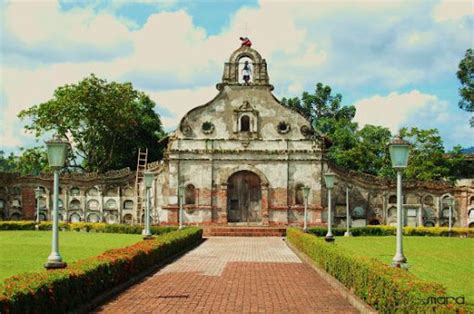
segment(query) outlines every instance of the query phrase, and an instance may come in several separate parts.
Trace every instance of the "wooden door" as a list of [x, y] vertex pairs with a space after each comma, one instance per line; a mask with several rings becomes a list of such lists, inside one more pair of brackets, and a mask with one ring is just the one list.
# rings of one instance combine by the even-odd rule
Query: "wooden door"
[[228, 181], [228, 222], [261, 222], [261, 185], [260, 178], [255, 174], [249, 171], [240, 171], [231, 176]]

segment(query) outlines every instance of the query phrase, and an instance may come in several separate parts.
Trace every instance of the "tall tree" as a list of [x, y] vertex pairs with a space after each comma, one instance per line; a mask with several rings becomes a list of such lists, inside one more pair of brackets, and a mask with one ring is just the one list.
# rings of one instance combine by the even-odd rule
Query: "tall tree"
[[[457, 76], [461, 83], [461, 87], [459, 91], [461, 98], [459, 102], [459, 107], [464, 110], [468, 112], [474, 112], [474, 53], [472, 49], [467, 49], [464, 58], [460, 61], [459, 66], [457, 73]], [[474, 116], [471, 116], [470, 121], [471, 127], [474, 127]]]
[[32, 174], [35, 175], [39, 174], [41, 172], [46, 172], [50, 171], [48, 164], [48, 160], [46, 148], [41, 146], [25, 149], [21, 148], [22, 154], [17, 158], [16, 170], [24, 175]]
[[19, 113], [19, 117], [29, 122], [25, 127], [39, 137], [54, 131], [68, 138], [72, 145], [74, 155], [79, 162], [78, 166], [87, 171], [96, 172], [104, 172], [111, 169], [136, 166], [136, 155], [139, 147], [149, 147], [149, 160], [156, 160], [161, 157], [162, 149], [158, 144], [159, 139], [164, 135], [159, 115], [154, 111], [155, 103], [144, 93], [134, 89], [131, 83], [108, 82], [92, 74], [78, 83], [60, 87], [55, 90], [53, 98], [46, 102], [36, 105]]
[[282, 104], [296, 110], [306, 117], [317, 132], [323, 134], [328, 137], [331, 143], [327, 156], [332, 161], [338, 165], [353, 169], [353, 163], [342, 153], [351, 149], [356, 145], [357, 141], [355, 134], [357, 130], [357, 123], [352, 122], [355, 115], [356, 110], [354, 106], [342, 106], [342, 96], [339, 94], [333, 95], [331, 87], [318, 82], [313, 95], [305, 91], [300, 99], [297, 97], [288, 99], [283, 97]]
[[[353, 137], [349, 139], [350, 145], [335, 145], [329, 148], [327, 153], [330, 159], [340, 166], [354, 170], [380, 176], [390, 176], [393, 174], [391, 170], [387, 144], [391, 137], [390, 130], [384, 127], [370, 125], [366, 125], [361, 129], [356, 131]], [[342, 142], [338, 137], [340, 132], [335, 132], [334, 136], [337, 142]]]
[[[388, 150], [388, 144], [392, 136], [389, 129], [380, 126], [366, 125], [358, 130], [358, 125], [352, 121], [355, 115], [356, 110], [354, 106], [341, 106], [341, 94], [331, 95], [331, 87], [318, 83], [314, 95], [304, 92], [301, 98], [282, 99], [283, 104], [298, 111], [306, 116], [316, 130], [328, 136], [332, 144], [327, 150], [326, 157], [337, 165], [353, 170], [385, 177], [394, 177], [395, 173], [392, 167]], [[401, 135], [408, 139], [412, 144], [410, 160], [405, 173], [409, 179], [418, 180], [440, 180], [453, 179], [465, 176], [466, 162], [459, 149], [454, 149], [450, 154], [446, 155], [444, 149], [442, 140], [437, 129], [426, 130], [415, 128], [409, 129], [405, 128], [401, 130]]]
[[445, 159], [443, 141], [437, 129], [428, 129], [424, 130], [415, 127], [410, 129], [406, 128], [402, 128], [400, 131], [400, 135], [411, 143], [410, 155], [408, 165], [405, 171], [406, 176], [408, 179], [419, 180], [427, 180], [431, 181], [442, 180], [450, 177], [451, 172], [449, 163], [447, 157]]
[[[321, 83], [317, 83], [314, 94], [303, 92], [301, 99], [297, 97], [288, 99], [286, 98], [282, 98], [282, 103], [291, 108], [295, 109], [308, 118], [314, 128], [324, 134], [329, 135], [333, 134], [341, 123], [353, 130], [356, 130], [357, 124], [351, 122], [355, 115], [356, 111], [355, 106], [342, 106], [342, 98], [341, 94], [332, 95], [332, 88]], [[335, 123], [339, 123], [339, 125], [335, 125]]]
[[11, 172], [16, 171], [17, 165], [17, 157], [12, 153], [11, 153], [7, 156], [5, 156], [5, 152], [2, 150], [0, 150], [0, 172]]

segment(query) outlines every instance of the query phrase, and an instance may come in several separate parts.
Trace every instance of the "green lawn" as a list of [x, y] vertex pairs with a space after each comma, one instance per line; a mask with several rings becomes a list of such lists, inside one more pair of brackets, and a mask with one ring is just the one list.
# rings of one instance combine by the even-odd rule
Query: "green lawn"
[[[51, 250], [51, 239], [52, 235], [50, 231], [0, 231], [0, 281], [13, 275], [25, 272], [42, 270]], [[141, 240], [141, 235], [133, 234], [90, 233], [82, 232], [74, 232], [60, 232], [59, 237], [60, 253], [64, 261], [68, 263], [87, 257], [98, 255], [108, 249], [128, 246]]]
[[[474, 239], [470, 238], [426, 237], [412, 237], [404, 236], [404, 253], [407, 258], [410, 272], [423, 279], [438, 282], [446, 286], [449, 296], [465, 296], [466, 303], [474, 304]], [[377, 258], [385, 263], [390, 264], [395, 252], [395, 237], [353, 237], [349, 238], [341, 237], [337, 237], [336, 245], [343, 248], [353, 254], [363, 255]]]

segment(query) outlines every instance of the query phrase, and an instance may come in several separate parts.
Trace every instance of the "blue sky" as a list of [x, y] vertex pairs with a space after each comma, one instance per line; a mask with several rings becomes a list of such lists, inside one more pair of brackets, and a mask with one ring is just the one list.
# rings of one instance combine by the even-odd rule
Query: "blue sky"
[[131, 2], [112, 0], [108, 1], [81, 1], [1, 2], [0, 7], [1, 32], [0, 129], [0, 150], [17, 151], [20, 146], [27, 147], [38, 145], [33, 135], [25, 133], [16, 115], [21, 110], [50, 99], [56, 87], [75, 82], [92, 73], [109, 80], [131, 81], [135, 87], [148, 93], [157, 104], [165, 127], [171, 131], [187, 111], [212, 99], [216, 93], [215, 84], [221, 79], [224, 62], [239, 45], [238, 37], [246, 33], [269, 64], [269, 74], [277, 97], [299, 96], [304, 91], [313, 91], [316, 82], [323, 82], [343, 95], [343, 104], [357, 106], [356, 120], [361, 124], [376, 124], [388, 127], [394, 132], [402, 127], [438, 128], [448, 149], [457, 144], [467, 147], [474, 145], [474, 129], [469, 127], [469, 115], [457, 107], [459, 82], [456, 77], [457, 65], [467, 49], [473, 46], [473, 9], [470, 1], [286, 1], [151, 1]]

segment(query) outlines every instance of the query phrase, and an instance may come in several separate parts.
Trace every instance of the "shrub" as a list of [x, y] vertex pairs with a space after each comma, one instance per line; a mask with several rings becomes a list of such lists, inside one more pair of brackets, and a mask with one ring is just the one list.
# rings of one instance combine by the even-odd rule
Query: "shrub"
[[[68, 230], [77, 231], [95, 232], [114, 233], [141, 234], [144, 226], [137, 225], [117, 224], [95, 223], [79, 222], [75, 223], [59, 222], [59, 230], [70, 231]], [[32, 221], [5, 221], [0, 223], [0, 230], [35, 230], [36, 223]], [[152, 234], [157, 235], [166, 233], [177, 230], [177, 228], [172, 226], [152, 226], [151, 229]], [[39, 226], [39, 230], [52, 230], [52, 222], [48, 221], [43, 221]]]
[[455, 311], [455, 305], [436, 305], [423, 303], [430, 297], [445, 295], [446, 288], [439, 284], [423, 281], [407, 271], [397, 268], [390, 267], [375, 259], [359, 256], [353, 256], [345, 252], [336, 245], [326, 243], [323, 239], [319, 238], [295, 228], [288, 228], [287, 233], [287, 240], [302, 252], [309, 256], [316, 264], [339, 281], [368, 304], [381, 313], [392, 313], [396, 312], [409, 313], [433, 313]]
[[1, 221], [0, 224], [0, 230], [35, 230], [35, 222], [31, 221]]
[[67, 312], [77, 309], [103, 293], [107, 290], [127, 281], [132, 277], [160, 262], [160, 261], [199, 243], [202, 239], [202, 230], [198, 228], [186, 228], [182, 230], [161, 235], [152, 240], [142, 241], [128, 247], [109, 250], [98, 256], [85, 259], [72, 263], [67, 268], [62, 269], [17, 275], [6, 279], [0, 286], [0, 313], [6, 313], [46, 313]]
[[[450, 234], [448, 227], [404, 227], [403, 233], [406, 235], [415, 236], [457, 236], [474, 237], [474, 228], [453, 228]], [[392, 226], [369, 226], [365, 227], [355, 227], [350, 229], [353, 236], [387, 236], [396, 235], [396, 227]], [[327, 232], [327, 227], [313, 227], [308, 229], [308, 232], [318, 236], [325, 236]], [[335, 236], [343, 236], [347, 228], [341, 228], [333, 228], [332, 231]]]

